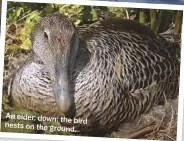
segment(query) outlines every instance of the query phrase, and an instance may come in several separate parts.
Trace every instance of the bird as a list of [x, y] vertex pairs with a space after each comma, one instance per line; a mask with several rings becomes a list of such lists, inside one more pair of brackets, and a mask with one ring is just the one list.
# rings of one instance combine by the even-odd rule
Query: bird
[[81, 30], [75, 26], [71, 19], [64, 15], [60, 14], [53, 14], [43, 17], [35, 27], [31, 34], [32, 49], [33, 54], [16, 73], [12, 81], [11, 88], [11, 100], [14, 106], [21, 107], [38, 112], [43, 115], [48, 116], [65, 116], [72, 119], [87, 119], [87, 124], [74, 124], [76, 128], [76, 132], [82, 135], [95, 136], [102, 136], [118, 129], [121, 124], [127, 121], [131, 121], [142, 114], [148, 112], [154, 105], [161, 104], [168, 99], [173, 99], [178, 96], [179, 82], [179, 71], [180, 63], [175, 50], [179, 48], [178, 44], [174, 42], [170, 42], [155, 33], [148, 27], [136, 21], [125, 19], [112, 19], [96, 22]]

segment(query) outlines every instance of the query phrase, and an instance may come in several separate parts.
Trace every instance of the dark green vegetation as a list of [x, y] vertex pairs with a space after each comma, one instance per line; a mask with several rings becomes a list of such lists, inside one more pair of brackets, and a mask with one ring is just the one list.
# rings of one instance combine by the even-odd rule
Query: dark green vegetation
[[[31, 46], [30, 39], [30, 33], [36, 23], [39, 21], [40, 17], [53, 13], [57, 12], [62, 13], [69, 16], [77, 26], [82, 26], [86, 24], [90, 24], [96, 21], [107, 19], [116, 18], [128, 18], [133, 20], [137, 20], [146, 25], [150, 27], [153, 31], [158, 33], [163, 32], [172, 27], [174, 22], [176, 25], [175, 30], [178, 34], [181, 29], [181, 23], [182, 19], [180, 18], [182, 13], [179, 11], [169, 11], [157, 10], [139, 9], [117, 8], [98, 7], [84, 6], [60, 5], [52, 4], [54, 5], [40, 4], [16, 3], [9, 3], [8, 8], [7, 27], [6, 50], [6, 56], [5, 69], [4, 82], [7, 82], [11, 76], [7, 74], [12, 72], [10, 63], [14, 65], [16, 64], [11, 61], [12, 54], [16, 58], [17, 57], [21, 60], [25, 60], [18, 54], [29, 54], [29, 51], [25, 51], [25, 48], [29, 50]], [[4, 97], [3, 108], [6, 112], [6, 110], [10, 110], [9, 103], [7, 96], [8, 83], [5, 83], [4, 88]], [[24, 113], [21, 110], [20, 113]], [[36, 133], [33, 130], [32, 133]], [[6, 121], [7, 119], [2, 118]], [[15, 58], [15, 63], [17, 61]]]
[[7, 25], [7, 30], [6, 51], [7, 54], [9, 49], [14, 50], [18, 48], [26, 49], [30, 49], [31, 45], [29, 38], [30, 33], [32, 30], [35, 24], [39, 21], [40, 17], [53, 13], [57, 12], [66, 15], [71, 18], [76, 25], [90, 24], [96, 21], [114, 18], [128, 18], [134, 20], [140, 21], [142, 23], [146, 24], [151, 27], [153, 31], [161, 33], [165, 31], [171, 27], [173, 23], [176, 23], [175, 31], [178, 33], [181, 31], [182, 13], [181, 11], [160, 10], [140, 9], [127, 8], [105, 7], [90, 6], [72, 5], [46, 4], [40, 4], [22, 3], [8, 2]]

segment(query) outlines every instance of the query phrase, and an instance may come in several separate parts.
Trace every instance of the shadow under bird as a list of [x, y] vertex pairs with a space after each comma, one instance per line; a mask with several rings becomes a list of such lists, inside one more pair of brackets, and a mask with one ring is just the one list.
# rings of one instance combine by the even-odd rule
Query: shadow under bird
[[180, 46], [176, 43], [172, 43], [159, 36], [154, 33], [147, 27], [135, 21], [129, 20], [113, 20], [101, 21], [93, 24], [81, 31], [77, 29], [73, 23], [66, 16], [57, 14], [44, 17], [36, 26], [31, 35], [33, 55], [17, 72], [13, 80], [11, 88], [11, 97], [14, 105], [36, 111], [47, 116], [64, 116], [74, 118], [87, 119], [87, 124], [80, 124], [75, 126], [82, 134], [94, 136], [106, 134], [118, 129], [121, 123], [132, 120], [143, 113], [147, 112], [153, 105], [162, 103], [166, 100], [176, 98], [178, 94], [179, 68], [180, 64], [175, 52]]

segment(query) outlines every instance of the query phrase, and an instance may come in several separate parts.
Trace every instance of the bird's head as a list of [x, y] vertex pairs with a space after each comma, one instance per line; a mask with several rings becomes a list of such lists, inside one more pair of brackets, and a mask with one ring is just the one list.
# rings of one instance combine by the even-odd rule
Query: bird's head
[[43, 62], [45, 66], [49, 71], [51, 75], [54, 79], [53, 88], [56, 101], [58, 108], [61, 113], [71, 117], [75, 115], [75, 106], [73, 90], [72, 83], [72, 74], [75, 62], [77, 52], [78, 48], [79, 40], [77, 31], [74, 25], [66, 16], [57, 14], [56, 14], [42, 18], [40, 22], [36, 25], [34, 31], [33, 31], [31, 36], [32, 44], [32, 48], [35, 55]]

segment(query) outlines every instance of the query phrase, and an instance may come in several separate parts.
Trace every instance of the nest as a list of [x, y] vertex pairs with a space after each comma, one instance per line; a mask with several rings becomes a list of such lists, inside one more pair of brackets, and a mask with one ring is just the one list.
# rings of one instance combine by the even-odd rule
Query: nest
[[115, 137], [125, 138], [136, 139], [140, 139], [159, 140], [163, 140], [174, 141], [176, 140], [177, 130], [177, 119], [178, 113], [177, 115], [178, 107], [178, 98], [176, 99], [167, 101], [165, 105], [156, 105], [152, 107], [152, 108], [148, 113], [144, 114], [132, 121], [121, 125], [118, 132], [115, 132], [113, 133]]

